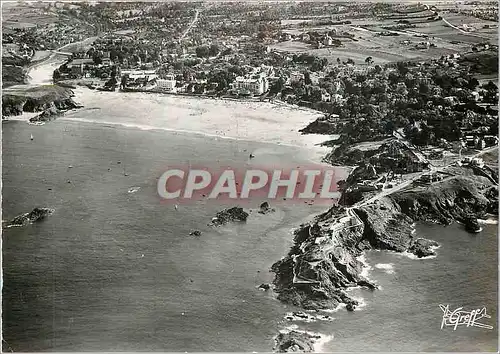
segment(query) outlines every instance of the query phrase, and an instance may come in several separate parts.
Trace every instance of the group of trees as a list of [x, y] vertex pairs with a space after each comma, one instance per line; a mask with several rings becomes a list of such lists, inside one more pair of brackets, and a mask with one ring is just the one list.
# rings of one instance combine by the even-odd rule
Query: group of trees
[[325, 58], [321, 58], [310, 54], [304, 53], [298, 55], [294, 54], [292, 58], [293, 62], [295, 63], [304, 64], [308, 66], [311, 71], [315, 72], [324, 70], [324, 69], [328, 64], [328, 60]]
[[[375, 139], [402, 128], [410, 141], [416, 145], [425, 146], [442, 140], [455, 141], [461, 139], [462, 129], [482, 129], [491, 134], [497, 134], [498, 125], [494, 111], [477, 104], [477, 92], [480, 92], [480, 100], [485, 103], [498, 104], [498, 88], [492, 81], [480, 86], [478, 81], [467, 69], [436, 65], [419, 66], [419, 64], [399, 63], [392, 66], [373, 68], [366, 74], [358, 74], [341, 77], [339, 68], [332, 70], [317, 86], [331, 94], [339, 93], [344, 98], [343, 102], [322, 103], [320, 106], [325, 112], [338, 114], [342, 123], [329, 126], [327, 133], [343, 135], [343, 141], [351, 143]], [[305, 83], [296, 86], [294, 93], [302, 99], [316, 100], [321, 99], [317, 89], [311, 88]]]
[[207, 45], [196, 47], [195, 52], [196, 52], [196, 56], [200, 58], [204, 58], [213, 57], [219, 54], [220, 50], [219, 46], [216, 44], [212, 44], [209, 46], [205, 46]]

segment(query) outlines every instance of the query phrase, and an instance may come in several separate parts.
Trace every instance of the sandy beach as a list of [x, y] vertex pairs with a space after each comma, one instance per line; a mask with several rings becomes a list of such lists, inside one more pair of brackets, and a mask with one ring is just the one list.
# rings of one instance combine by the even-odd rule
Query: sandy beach
[[[253, 141], [305, 148], [311, 155], [310, 159], [318, 163], [329, 150], [318, 145], [329, 140], [330, 136], [318, 135], [303, 135], [298, 131], [322, 114], [310, 109], [292, 106], [281, 102], [272, 103], [268, 102], [242, 101], [184, 96], [178, 96], [155, 93], [123, 92], [108, 92], [96, 91], [83, 87], [77, 87], [74, 91], [76, 101], [84, 105], [83, 109], [68, 112], [58, 119], [110, 125], [116, 125], [145, 130], [160, 130], [199, 134], [221, 138]], [[63, 56], [56, 55], [33, 67], [29, 72], [29, 84], [10, 87], [5, 92], [36, 86], [50, 84], [53, 71], [66, 60]], [[28, 120], [32, 115], [26, 113], [17, 117], [9, 117], [14, 120]]]
[[161, 129], [185, 132], [200, 133], [211, 136], [256, 141], [309, 148], [317, 152], [326, 153], [326, 149], [316, 145], [328, 139], [328, 136], [308, 135], [301, 135], [298, 131], [319, 116], [321, 113], [267, 102], [240, 101], [191, 97], [185, 97], [148, 93], [101, 92], [78, 87], [75, 91], [75, 100], [84, 105], [83, 109], [67, 113], [62, 119], [68, 119], [107, 124], [118, 124], [141, 129]]

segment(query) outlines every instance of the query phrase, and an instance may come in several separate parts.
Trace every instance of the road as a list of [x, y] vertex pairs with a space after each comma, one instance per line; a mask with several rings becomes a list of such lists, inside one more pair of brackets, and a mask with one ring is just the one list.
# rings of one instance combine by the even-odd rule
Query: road
[[186, 30], [181, 36], [179, 40], [180, 40], [184, 39], [192, 28], [196, 23], [198, 21], [200, 10], [196, 10], [195, 15], [193, 20], [190, 24]]
[[[452, 28], [462, 33], [462, 34], [466, 34], [475, 37], [482, 38], [481, 36], [474, 34], [468, 31], [462, 29], [448, 21], [442, 14], [436, 11], [435, 11], [438, 16], [440, 16], [443, 22]], [[429, 5], [425, 4], [424, 5], [430, 12], [430, 8]]]
[[[446, 165], [441, 167], [437, 167], [431, 166], [430, 170], [419, 173], [408, 180], [401, 183], [390, 189], [387, 189], [382, 191], [373, 197], [366, 200], [358, 203], [347, 209], [357, 208], [370, 203], [401, 190], [407, 187], [417, 180], [425, 174], [440, 172], [454, 164], [459, 160], [457, 159]], [[484, 149], [473, 155], [466, 157], [473, 158], [478, 157], [486, 153], [494, 151], [498, 149], [498, 146], [494, 146], [489, 148]]]

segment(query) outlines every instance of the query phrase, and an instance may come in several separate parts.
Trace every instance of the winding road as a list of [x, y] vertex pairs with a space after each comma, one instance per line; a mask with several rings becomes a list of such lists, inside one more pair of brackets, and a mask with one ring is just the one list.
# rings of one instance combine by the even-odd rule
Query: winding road
[[196, 23], [198, 21], [200, 10], [196, 10], [195, 15], [193, 20], [190, 24], [186, 30], [181, 36], [179, 40], [180, 41], [184, 39]]
[[[375, 196], [359, 203], [347, 209], [359, 207], [370, 203], [381, 198], [401, 190], [407, 187], [420, 178], [425, 174], [440, 172], [454, 164], [458, 161], [458, 159], [446, 165], [441, 167], [437, 167], [431, 166], [430, 170], [419, 173], [408, 180], [401, 183], [394, 187], [390, 189], [384, 190], [379, 193]], [[475, 158], [480, 156], [486, 153], [494, 151], [498, 149], [498, 146], [494, 146], [489, 148], [484, 149], [473, 155], [467, 157], [471, 158]]]

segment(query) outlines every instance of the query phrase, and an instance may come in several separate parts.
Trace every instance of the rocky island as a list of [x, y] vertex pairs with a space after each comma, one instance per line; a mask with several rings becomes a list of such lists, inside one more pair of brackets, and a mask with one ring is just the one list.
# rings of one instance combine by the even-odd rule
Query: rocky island
[[209, 225], [212, 226], [219, 226], [224, 225], [230, 222], [240, 221], [242, 222], [246, 221], [249, 215], [243, 208], [239, 207], [232, 207], [218, 212]]
[[7, 227], [22, 226], [40, 221], [53, 214], [54, 210], [55, 209], [36, 207], [31, 212], [22, 214], [16, 217], [10, 221], [7, 225]]
[[275, 339], [275, 346], [274, 351], [279, 353], [294, 352], [310, 352], [314, 351], [314, 343], [320, 339], [322, 339], [320, 335], [311, 334], [304, 332], [294, 330], [290, 331], [283, 331], [279, 333]]

